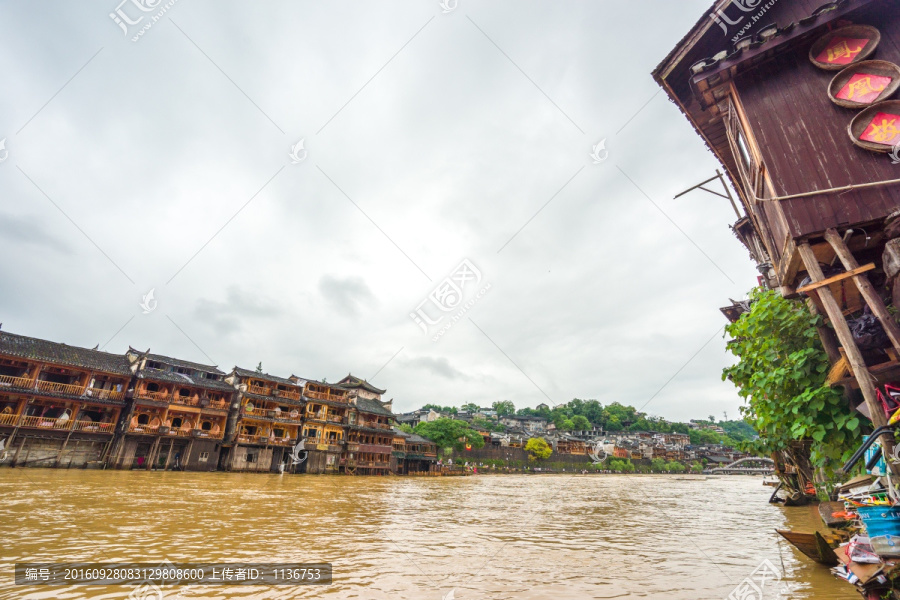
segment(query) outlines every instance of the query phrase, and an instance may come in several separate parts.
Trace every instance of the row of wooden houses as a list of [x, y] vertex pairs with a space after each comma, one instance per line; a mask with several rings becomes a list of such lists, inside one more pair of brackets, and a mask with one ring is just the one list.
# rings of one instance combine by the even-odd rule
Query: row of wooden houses
[[392, 401], [382, 401], [383, 390], [349, 374], [335, 385], [293, 375], [287, 378], [236, 367], [227, 374], [219, 368], [130, 348], [125, 354], [113, 354], [0, 331], [0, 465], [25, 466], [168, 469], [359, 474], [363, 475], [410, 474], [433, 471], [438, 451], [432, 442], [393, 428]]

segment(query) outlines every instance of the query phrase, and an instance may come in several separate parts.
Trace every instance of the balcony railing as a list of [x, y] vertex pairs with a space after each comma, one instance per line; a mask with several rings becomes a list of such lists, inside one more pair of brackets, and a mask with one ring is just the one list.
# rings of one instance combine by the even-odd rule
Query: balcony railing
[[0, 387], [32, 388], [34, 384], [34, 379], [30, 379], [25, 377], [17, 377], [2, 375], [0, 375]]
[[131, 433], [154, 434], [158, 433], [159, 429], [159, 426], [153, 426], [145, 424], [138, 424], [134, 425], [131, 425], [128, 430]]
[[308, 390], [303, 393], [309, 398], [335, 402], [347, 403], [349, 398], [345, 395], [334, 395], [326, 393]]
[[326, 419], [328, 423], [329, 422], [335, 423], [342, 424], [344, 420], [344, 418], [340, 416], [333, 416], [329, 415]]
[[271, 394], [272, 390], [270, 387], [257, 386], [252, 385], [248, 387], [248, 392], [256, 395], [267, 396]]
[[222, 410], [227, 410], [229, 403], [224, 400], [210, 400], [205, 408], [217, 409]]
[[124, 399], [124, 392], [119, 391], [95, 388], [89, 388], [84, 395], [101, 400], [109, 400], [118, 401]]
[[391, 426], [388, 424], [373, 422], [360, 421], [355, 425], [362, 427], [370, 428], [375, 429], [390, 430]]
[[278, 397], [283, 398], [294, 400], [301, 400], [301, 395], [298, 391], [281, 390], [277, 390], [278, 394], [277, 393]]
[[80, 395], [83, 386], [79, 384], [63, 384], [50, 381], [38, 380], [37, 385], [38, 390], [46, 392], [73, 395]]
[[11, 426], [15, 424], [18, 419], [19, 415], [10, 413], [11, 414], [0, 414], [0, 426], [7, 425]]
[[58, 418], [52, 418], [33, 416], [27, 416], [23, 418], [21, 425], [24, 427], [30, 427], [61, 430], [68, 430], [72, 424], [72, 420], [68, 419], [62, 420]]
[[75, 421], [72, 428], [75, 431], [99, 433], [112, 433], [116, 424], [109, 422], [103, 423], [90, 421]]
[[172, 398], [171, 402], [174, 404], [178, 404], [188, 406], [200, 406], [200, 401], [198, 397], [192, 396], [182, 396], [175, 394]]
[[144, 399], [156, 401], [167, 401], [169, 398], [169, 393], [166, 391], [151, 391], [141, 390], [136, 393], [135, 396], [138, 399]]

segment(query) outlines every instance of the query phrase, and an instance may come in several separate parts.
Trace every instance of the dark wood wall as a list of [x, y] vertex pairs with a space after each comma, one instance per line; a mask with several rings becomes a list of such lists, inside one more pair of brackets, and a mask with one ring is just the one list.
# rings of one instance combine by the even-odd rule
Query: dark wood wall
[[[849, 138], [847, 127], [857, 111], [836, 106], [827, 97], [827, 88], [835, 72], [818, 69], [808, 59], [810, 41], [738, 77], [736, 87], [778, 195], [789, 195], [861, 183], [900, 178], [900, 165], [894, 165], [886, 155], [874, 153], [855, 146]], [[818, 233], [830, 227], [839, 227], [879, 220], [900, 206], [900, 185], [835, 195], [821, 195], [781, 202], [790, 235], [796, 238]], [[873, 25], [881, 31], [882, 39], [874, 58], [900, 64], [900, 3], [892, 1], [879, 3], [855, 13], [854, 23]]]

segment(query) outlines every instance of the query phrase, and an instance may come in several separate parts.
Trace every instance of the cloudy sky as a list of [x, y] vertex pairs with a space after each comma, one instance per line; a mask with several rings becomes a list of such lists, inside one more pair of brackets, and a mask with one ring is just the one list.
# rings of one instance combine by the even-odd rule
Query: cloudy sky
[[713, 175], [718, 163], [649, 76], [652, 69], [708, 8], [709, 0], [571, 1], [562, 5], [545, 1], [290, 2], [244, 3], [202, 0], [101, 2], [0, 3], [0, 136], [9, 155], [0, 165], [0, 318], [4, 330], [114, 352], [134, 347], [229, 368], [234, 365], [336, 381], [350, 371], [388, 389], [398, 411], [428, 403], [455, 404], [511, 399], [520, 407], [585, 398], [628, 403], [674, 420], [737, 413], [738, 396], [719, 374], [727, 363], [719, 308], [755, 284], [756, 270], [728, 227], [735, 215], [726, 201], [698, 192], [674, 201], [673, 195]]

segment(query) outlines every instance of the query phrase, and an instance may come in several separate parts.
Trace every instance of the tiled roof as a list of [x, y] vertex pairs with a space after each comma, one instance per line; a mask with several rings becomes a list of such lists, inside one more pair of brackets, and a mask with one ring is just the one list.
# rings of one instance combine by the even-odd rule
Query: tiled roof
[[[169, 366], [193, 369], [193, 370], [209, 372], [223, 375], [226, 374], [215, 365], [208, 365], [187, 361], [180, 359], [154, 354], [147, 354], [146, 358], [150, 361], [160, 362]], [[141, 355], [140, 351], [130, 348], [131, 351]]]
[[393, 413], [385, 408], [381, 403], [376, 400], [369, 399], [358, 396], [356, 404], [358, 411], [385, 416], [394, 417]]
[[259, 373], [254, 370], [245, 369], [235, 366], [233, 372], [240, 377], [253, 377], [281, 384], [296, 387], [300, 386], [289, 379], [280, 377], [266, 373]]
[[386, 390], [377, 388], [363, 379], [356, 377], [349, 373], [345, 378], [338, 383], [348, 388], [355, 388], [359, 387], [376, 394], [384, 394]]
[[146, 368], [138, 372], [138, 377], [142, 379], [149, 379], [168, 382], [185, 385], [190, 385], [223, 391], [233, 392], [234, 388], [226, 382], [190, 376], [173, 372], [150, 368]]
[[131, 374], [128, 362], [124, 355], [113, 354], [64, 344], [0, 331], [0, 354], [27, 359], [36, 360], [108, 373], [127, 375]]

